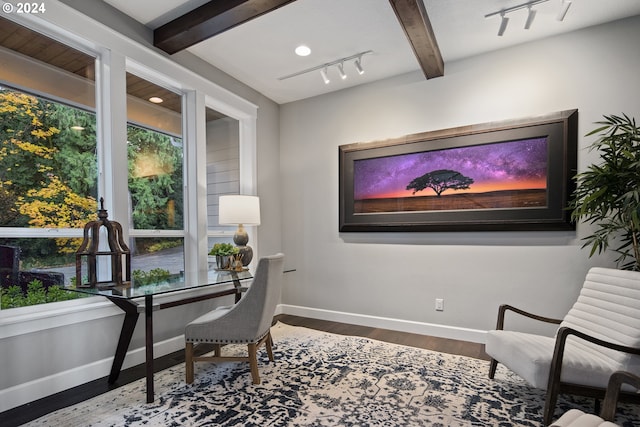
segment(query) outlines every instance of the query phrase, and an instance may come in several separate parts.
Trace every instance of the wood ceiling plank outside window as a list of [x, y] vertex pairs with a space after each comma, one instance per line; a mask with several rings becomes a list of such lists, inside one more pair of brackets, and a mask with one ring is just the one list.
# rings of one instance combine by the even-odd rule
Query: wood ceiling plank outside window
[[7, 19], [0, 17], [0, 45], [6, 48], [88, 79], [95, 80], [95, 58], [29, 29], [22, 26]]
[[181, 96], [178, 94], [128, 72], [126, 76], [127, 92], [128, 94], [147, 102], [153, 96], [161, 98], [164, 101], [158, 106], [180, 114], [182, 109], [181, 102]]
[[4, 18], [0, 16], [0, 58], [6, 65], [0, 68], [0, 82], [18, 88], [24, 88], [30, 93], [39, 95], [90, 110], [95, 112], [95, 57], [36, 32]]
[[[0, 45], [6, 48], [45, 63], [93, 81], [95, 80], [95, 58], [36, 32], [30, 30], [10, 20], [0, 17]], [[132, 74], [127, 74], [127, 93], [148, 102], [149, 96], [158, 96], [164, 99], [163, 108], [179, 113], [181, 112], [181, 99], [180, 95], [146, 81]]]

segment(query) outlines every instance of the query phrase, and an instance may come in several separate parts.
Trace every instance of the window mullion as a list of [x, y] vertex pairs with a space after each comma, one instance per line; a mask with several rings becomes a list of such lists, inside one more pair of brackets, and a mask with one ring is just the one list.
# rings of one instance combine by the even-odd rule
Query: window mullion
[[[121, 190], [128, 188], [127, 181], [127, 142], [126, 85], [125, 57], [112, 52], [108, 52], [102, 55], [102, 59], [99, 64], [98, 99], [98, 150], [100, 162], [99, 194], [105, 198], [105, 207], [109, 212], [110, 219], [128, 225], [128, 192]], [[123, 234], [126, 242], [128, 239], [129, 227], [123, 226]]]
[[[207, 196], [205, 183], [207, 179], [206, 172], [206, 145], [202, 142], [206, 140], [205, 120], [205, 99], [203, 95], [195, 92], [190, 92], [185, 96], [186, 112], [185, 116], [187, 124], [185, 128], [185, 163], [190, 166], [185, 169], [186, 228], [185, 269], [188, 275], [200, 271], [204, 276], [207, 272], [199, 266], [208, 265], [206, 260], [208, 250], [207, 231], [207, 211], [206, 202]], [[190, 277], [186, 279], [196, 279]]]

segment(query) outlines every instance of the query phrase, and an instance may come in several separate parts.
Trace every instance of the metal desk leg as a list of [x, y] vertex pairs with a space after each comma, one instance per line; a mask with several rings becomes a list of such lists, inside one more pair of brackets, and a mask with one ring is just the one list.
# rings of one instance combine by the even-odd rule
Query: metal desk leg
[[145, 296], [145, 335], [146, 357], [146, 377], [147, 399], [147, 403], [152, 403], [154, 400], [154, 381], [153, 377], [154, 373], [153, 337], [153, 297], [150, 293]]
[[242, 295], [241, 283], [239, 278], [238, 277], [237, 272], [231, 272], [233, 283], [235, 290], [235, 301], [236, 305], [240, 300]]
[[123, 363], [125, 357], [139, 316], [138, 309], [138, 305], [133, 301], [117, 298], [109, 299], [126, 313], [121, 330], [119, 340], [117, 346], [116, 351], [108, 381], [109, 385], [116, 382], [119, 376]]

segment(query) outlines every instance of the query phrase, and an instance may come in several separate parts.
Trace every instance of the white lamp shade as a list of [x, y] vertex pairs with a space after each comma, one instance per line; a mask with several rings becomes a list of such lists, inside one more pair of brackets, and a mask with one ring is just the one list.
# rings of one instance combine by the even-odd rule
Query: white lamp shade
[[219, 224], [224, 225], [235, 225], [239, 224], [248, 225], [260, 225], [260, 210], [259, 197], [255, 196], [241, 195], [224, 195], [219, 197]]

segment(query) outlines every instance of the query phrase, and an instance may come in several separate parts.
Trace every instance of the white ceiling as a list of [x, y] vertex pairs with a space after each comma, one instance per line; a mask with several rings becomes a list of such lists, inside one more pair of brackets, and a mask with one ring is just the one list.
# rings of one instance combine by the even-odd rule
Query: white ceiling
[[[276, 10], [188, 48], [194, 54], [279, 103], [286, 103], [421, 69], [388, 0], [298, 0]], [[527, 14], [526, 8], [509, 13], [510, 22], [502, 38], [496, 35], [501, 21], [499, 15], [485, 18], [487, 14], [524, 3], [527, 0], [423, 0], [444, 61], [446, 76], [448, 62], [542, 38], [640, 14], [640, 0], [574, 0], [563, 22], [556, 19], [563, 0], [550, 0], [533, 7], [538, 11], [530, 30], [523, 29]], [[107, 3], [152, 29], [158, 27], [208, 1], [202, 0], [103, 0]], [[341, 80], [334, 66], [327, 71], [332, 82], [325, 84], [317, 71], [284, 80], [278, 78], [368, 50], [374, 51], [361, 59], [365, 74], [358, 76], [351, 60], [343, 65], [348, 79]], [[312, 54], [304, 58], [294, 55], [294, 47], [304, 44], [311, 48]]]

